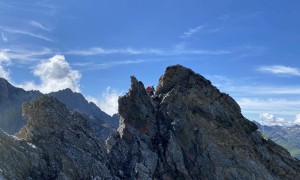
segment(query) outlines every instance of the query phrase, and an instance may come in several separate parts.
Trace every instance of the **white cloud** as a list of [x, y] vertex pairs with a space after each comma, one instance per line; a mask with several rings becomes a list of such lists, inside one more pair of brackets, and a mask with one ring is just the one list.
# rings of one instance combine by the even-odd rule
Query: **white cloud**
[[190, 28], [188, 31], [184, 32], [182, 36], [179, 37], [181, 38], [186, 38], [191, 36], [199, 32], [208, 26], [206, 25], [200, 25], [194, 28]]
[[7, 70], [4, 68], [10, 64], [10, 60], [6, 53], [7, 51], [8, 50], [3, 50], [1, 51], [0, 52], [0, 77], [5, 79], [8, 80], [10, 79], [8, 70]]
[[8, 38], [4, 35], [4, 31], [3, 33], [2, 31], [1, 36], [3, 42], [8, 42]]
[[10, 60], [10, 59], [7, 54], [7, 51], [9, 50], [5, 49], [3, 50], [1, 50], [0, 53], [0, 63], [7, 62], [11, 61]]
[[258, 68], [259, 71], [268, 73], [277, 74], [285, 75], [296, 76], [300, 76], [300, 69], [292, 67], [285, 66], [281, 65], [275, 65], [273, 66], [263, 66]]
[[276, 117], [272, 114], [270, 113], [260, 113], [259, 118], [260, 123], [262, 123], [262, 124], [271, 126], [278, 125], [282, 126], [284, 125], [288, 125], [286, 124], [290, 122], [287, 122], [284, 118]]
[[51, 29], [47, 27], [46, 27], [40, 23], [36, 21], [30, 21], [29, 24], [34, 27], [37, 28], [38, 28], [45, 31], [51, 31]]
[[8, 80], [9, 80], [9, 72], [3, 68], [3, 67], [0, 63], [0, 77], [5, 79]]
[[112, 115], [118, 113], [118, 97], [123, 93], [115, 89], [110, 88], [112, 87], [107, 87], [99, 99], [89, 96], [87, 98], [88, 100], [94, 102], [98, 107], [99, 105], [100, 109], [110, 115]]
[[27, 82], [22, 85], [18, 85], [27, 90], [33, 90], [31, 89], [39, 90], [44, 93], [47, 93], [64, 89], [69, 88], [76, 92], [80, 92], [79, 82], [81, 78], [81, 74], [76, 70], [73, 70], [65, 59], [65, 57], [61, 55], [55, 55], [55, 56], [38, 64], [33, 71], [33, 74], [38, 77], [39, 77], [40, 81], [40, 85], [33, 82]]
[[300, 125], [300, 114], [298, 114], [296, 115], [295, 124], [296, 124]]

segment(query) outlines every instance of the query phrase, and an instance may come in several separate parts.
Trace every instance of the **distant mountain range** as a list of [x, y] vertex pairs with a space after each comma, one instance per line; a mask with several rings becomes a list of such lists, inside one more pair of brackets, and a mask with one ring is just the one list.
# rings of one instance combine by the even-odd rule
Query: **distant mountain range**
[[[44, 95], [38, 91], [26, 91], [23, 89], [12, 86], [6, 79], [0, 78], [0, 128], [9, 134], [13, 134], [19, 131], [26, 123], [22, 116], [22, 105], [24, 102], [28, 102]], [[101, 129], [93, 129], [101, 136], [104, 138], [108, 137], [109, 134], [117, 128], [118, 124], [118, 117], [116, 116], [111, 117], [103, 111], [93, 103], [86, 100], [82, 94], [74, 92], [70, 89], [66, 89], [57, 92], [53, 92], [47, 95], [54, 97], [66, 105], [69, 110], [78, 112], [85, 116], [90, 120], [88, 122], [93, 128], [106, 127]], [[101, 126], [94, 126], [98, 124]]]
[[255, 122], [258, 126], [260, 132], [262, 132], [265, 137], [270, 139], [287, 149], [291, 154], [293, 156], [299, 159], [300, 159], [300, 125], [296, 125], [288, 127], [286, 126], [270, 126], [262, 125], [257, 122]]

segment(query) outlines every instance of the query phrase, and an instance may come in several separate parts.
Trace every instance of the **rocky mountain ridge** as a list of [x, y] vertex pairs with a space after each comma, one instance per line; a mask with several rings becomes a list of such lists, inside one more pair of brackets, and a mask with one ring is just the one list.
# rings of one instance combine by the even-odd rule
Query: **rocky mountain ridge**
[[[52, 97], [41, 97], [23, 106], [23, 112], [27, 120], [26, 126], [19, 132], [16, 138], [0, 132], [0, 157], [0, 177], [15, 179], [19, 177], [30, 179], [102, 179], [106, 178], [115, 179], [300, 179], [300, 161], [294, 158], [283, 148], [272, 141], [264, 139], [257, 130], [257, 126], [243, 117], [239, 106], [229, 95], [222, 93], [207, 80], [189, 69], [177, 65], [168, 67], [164, 75], [160, 78], [156, 93], [156, 97], [152, 98], [147, 95], [143, 83], [131, 76], [131, 87], [128, 93], [119, 99], [119, 110], [120, 120], [118, 130], [105, 141], [97, 137], [87, 122], [87, 118], [76, 112], [69, 112], [66, 106]], [[16, 156], [24, 160], [19, 162]], [[28, 162], [26, 158], [31, 158]]]

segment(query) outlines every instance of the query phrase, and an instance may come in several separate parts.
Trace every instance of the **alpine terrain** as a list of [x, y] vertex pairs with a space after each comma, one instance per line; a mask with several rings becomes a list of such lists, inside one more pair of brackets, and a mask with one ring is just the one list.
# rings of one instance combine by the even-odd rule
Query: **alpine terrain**
[[97, 122], [91, 126], [90, 119], [83, 110], [75, 112], [73, 108], [52, 96], [40, 96], [22, 105], [22, 112], [27, 124], [13, 136], [0, 130], [0, 179], [158, 179], [300, 179], [300, 161], [290, 155], [287, 150], [261, 135], [256, 124], [248, 120], [242, 115], [239, 105], [228, 95], [221, 92], [202, 76], [180, 65], [169, 66], [159, 80], [155, 96], [151, 97], [147, 95], [144, 85], [133, 76], [131, 78], [131, 86], [127, 94], [119, 98], [119, 125], [117, 131], [111, 133], [106, 140], [100, 137], [102, 133], [97, 132]]
[[258, 130], [261, 131], [266, 138], [269, 138], [275, 142], [288, 150], [291, 154], [293, 156], [299, 159], [300, 159], [300, 125], [288, 126], [268, 126], [259, 124], [256, 122], [259, 128]]

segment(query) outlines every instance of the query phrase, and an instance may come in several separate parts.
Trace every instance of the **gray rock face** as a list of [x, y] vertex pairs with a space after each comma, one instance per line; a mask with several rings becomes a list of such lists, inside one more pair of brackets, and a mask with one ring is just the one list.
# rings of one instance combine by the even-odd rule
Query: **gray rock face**
[[42, 153], [40, 149], [29, 143], [24, 140], [17, 139], [16, 137], [9, 135], [0, 129], [0, 179], [8, 178], [9, 179], [23, 179], [26, 177], [30, 177], [36, 179], [43, 176], [43, 172], [39, 169], [46, 169], [46, 163], [42, 158]]
[[171, 179], [288, 179], [300, 179], [300, 162], [292, 157], [286, 150], [273, 142], [265, 140], [257, 130], [257, 126], [243, 117], [239, 105], [227, 94], [222, 93], [203, 77], [177, 64], [177, 66], [168, 67], [165, 73], [160, 79], [156, 93], [157, 98], [151, 98], [146, 95], [143, 84], [132, 77], [131, 82], [131, 88], [127, 94], [119, 99], [119, 113], [121, 118], [118, 132], [107, 140], [110, 157], [111, 170], [115, 178], [150, 179], [154, 178]]
[[143, 83], [131, 76], [131, 87], [128, 93], [119, 99], [119, 114], [120, 120], [118, 130], [109, 137], [105, 142], [95, 134], [88, 123], [88, 119], [77, 112], [69, 112], [65, 105], [52, 97], [42, 97], [23, 105], [23, 112], [27, 120], [26, 126], [16, 135], [19, 140], [0, 131], [0, 177], [11, 179], [106, 179], [244, 179], [300, 179], [300, 161], [294, 158], [283, 148], [272, 141], [264, 139], [257, 130], [257, 126], [243, 117], [237, 103], [228, 95], [220, 92], [208, 80], [186, 68], [176, 65], [167, 68], [166, 72], [160, 79], [155, 97], [151, 98], [147, 95]]

